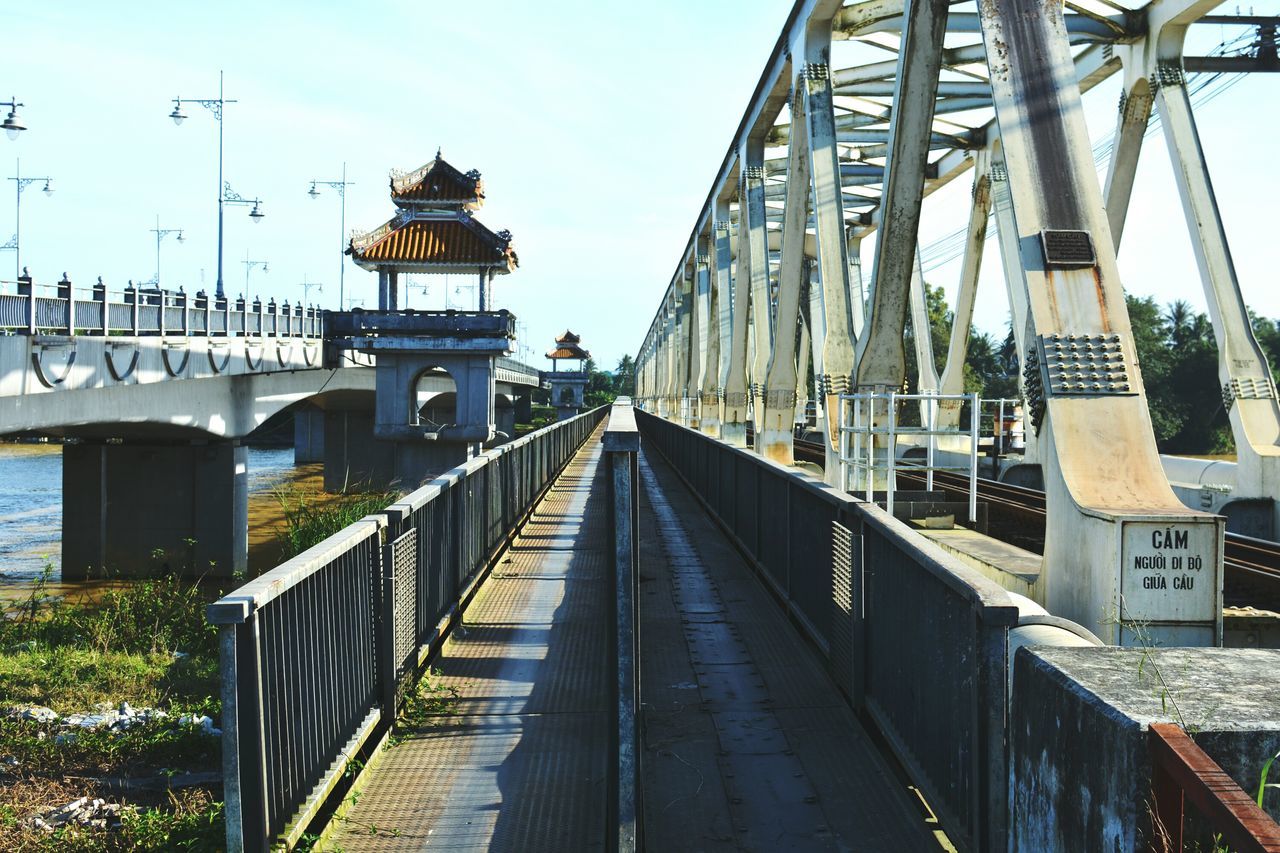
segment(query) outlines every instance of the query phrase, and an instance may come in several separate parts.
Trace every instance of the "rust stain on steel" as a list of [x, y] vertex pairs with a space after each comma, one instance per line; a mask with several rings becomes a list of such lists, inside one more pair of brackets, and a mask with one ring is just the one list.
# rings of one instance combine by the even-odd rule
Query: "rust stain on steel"
[[1108, 307], [1100, 269], [1095, 265], [1091, 270], [1095, 288], [1098, 304], [1100, 309], [1102, 332], [1107, 333], [1112, 332], [1112, 327], [1109, 315]]

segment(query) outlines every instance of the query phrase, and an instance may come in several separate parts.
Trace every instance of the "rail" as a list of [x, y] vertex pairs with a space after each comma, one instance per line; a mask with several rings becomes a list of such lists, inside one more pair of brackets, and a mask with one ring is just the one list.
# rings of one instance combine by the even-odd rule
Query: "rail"
[[267, 850], [280, 843], [290, 850], [307, 830], [355, 757], [389, 729], [401, 698], [454, 622], [498, 552], [510, 541], [552, 479], [605, 416], [601, 408], [552, 425], [494, 449], [450, 471], [209, 605], [207, 616], [220, 629], [224, 779], [228, 851]]
[[997, 850], [1006, 848], [1008, 777], [1004, 726], [1008, 630], [1017, 623], [1017, 608], [1005, 591], [917, 535], [884, 511], [803, 474], [642, 411], [637, 416], [644, 440], [663, 454], [739, 548], [827, 662], [833, 677], [856, 710], [867, 712], [922, 791], [952, 841], [965, 850]]
[[195, 295], [134, 285], [122, 291], [109, 291], [101, 284], [90, 289], [73, 288], [66, 278], [55, 285], [39, 285], [22, 279], [16, 283], [16, 292], [0, 293], [0, 333], [22, 334], [113, 335], [248, 336], [318, 338], [324, 335], [324, 313], [315, 306], [274, 302], [217, 299], [200, 292]]
[[603, 440], [608, 471], [611, 539], [614, 543], [611, 599], [615, 602], [610, 643], [616, 678], [612, 693], [616, 724], [611, 730], [610, 745], [609, 826], [612, 834], [607, 849], [627, 853], [644, 848], [639, 832], [643, 826], [641, 800], [640, 693], [638, 611], [639, 582], [638, 567], [638, 455], [640, 439], [630, 398], [620, 398], [612, 407]]
[[[1150, 853], [1172, 853], [1183, 850], [1184, 803], [1188, 798], [1230, 849], [1242, 853], [1280, 853], [1280, 826], [1177, 725], [1166, 723], [1151, 723], [1148, 732], [1149, 753], [1152, 765], [1153, 824], [1149, 847]], [[1214, 849], [1226, 849], [1215, 842]]]
[[[840, 395], [839, 457], [841, 487], [846, 491], [864, 491], [866, 502], [872, 502], [878, 481], [884, 481], [887, 511], [892, 515], [894, 510], [898, 466], [897, 443], [900, 436], [925, 437], [926, 453], [924, 464], [909, 463], [910, 469], [925, 474], [926, 490], [932, 490], [935, 472], [966, 473], [970, 483], [968, 505], [970, 522], [977, 522], [977, 459], [980, 417], [970, 416], [968, 461], [966, 466], [941, 465], [935, 460], [938, 437], [959, 437], [966, 434], [961, 428], [939, 426], [939, 404], [969, 404], [971, 413], [980, 412], [978, 395], [902, 394], [891, 392]], [[908, 402], [919, 402], [921, 409], [921, 426], [903, 425], [898, 406]], [[877, 409], [884, 409], [885, 417], [877, 423]], [[883, 464], [877, 459], [883, 445]]]

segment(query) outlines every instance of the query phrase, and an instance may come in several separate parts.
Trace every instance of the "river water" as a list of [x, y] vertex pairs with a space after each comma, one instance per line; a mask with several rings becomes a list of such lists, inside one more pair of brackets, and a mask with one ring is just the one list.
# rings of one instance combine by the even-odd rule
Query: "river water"
[[[10, 597], [42, 573], [45, 564], [51, 564], [57, 578], [61, 548], [62, 459], [60, 444], [0, 444], [0, 598]], [[261, 570], [275, 563], [276, 555], [270, 547], [281, 522], [278, 503], [272, 492], [286, 482], [291, 487], [315, 488], [320, 466], [294, 466], [292, 448], [251, 448], [248, 452], [251, 569]]]

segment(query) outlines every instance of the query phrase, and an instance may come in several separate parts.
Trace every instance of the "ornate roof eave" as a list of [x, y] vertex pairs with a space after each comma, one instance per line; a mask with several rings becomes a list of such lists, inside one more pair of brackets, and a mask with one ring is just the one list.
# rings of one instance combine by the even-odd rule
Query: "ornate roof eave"
[[518, 265], [513, 258], [499, 259], [493, 264], [485, 264], [469, 262], [432, 262], [388, 261], [369, 261], [353, 256], [353, 262], [362, 269], [369, 271], [385, 270], [409, 273], [430, 274], [452, 274], [473, 273], [478, 275], [482, 271], [490, 271], [496, 274], [504, 275], [513, 272]]
[[389, 179], [392, 201], [398, 206], [413, 206], [422, 202], [398, 198], [409, 193], [429, 176], [438, 172], [442, 174], [443, 178], [465, 187], [469, 186], [475, 197], [471, 200], [459, 203], [462, 208], [468, 210], [478, 209], [483, 203], [485, 197], [482, 179], [479, 170], [472, 170], [465, 173], [443, 160], [439, 149], [435, 158], [410, 172], [395, 170], [390, 171]]

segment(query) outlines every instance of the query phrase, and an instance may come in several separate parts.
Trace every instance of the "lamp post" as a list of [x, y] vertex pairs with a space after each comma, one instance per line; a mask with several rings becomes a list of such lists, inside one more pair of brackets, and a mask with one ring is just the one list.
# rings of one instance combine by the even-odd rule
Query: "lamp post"
[[344, 245], [346, 237], [345, 226], [345, 188], [355, 184], [346, 180], [346, 165], [344, 161], [342, 169], [342, 178], [338, 181], [332, 181], [312, 180], [308, 194], [313, 200], [319, 197], [320, 193], [316, 186], [327, 186], [336, 190], [340, 199], [340, 266], [339, 289], [339, 306], [343, 306], [344, 290], [345, 264], [343, 260]]
[[249, 202], [232, 193], [228, 184], [223, 180], [223, 109], [226, 104], [238, 102], [224, 97], [223, 72], [219, 71], [219, 95], [217, 99], [184, 99], [180, 97], [173, 99], [174, 107], [169, 116], [179, 126], [187, 117], [182, 111], [182, 104], [195, 103], [210, 110], [218, 124], [218, 242], [216, 298], [221, 299], [225, 298], [223, 271], [223, 253], [224, 235], [223, 222], [224, 204], [229, 203], [252, 203], [254, 206], [249, 215], [256, 224], [262, 218], [259, 199]]
[[269, 272], [267, 261], [257, 260], [250, 260], [246, 249], [246, 259], [242, 262], [245, 266], [245, 286], [246, 308], [253, 303], [250, 291], [250, 271], [256, 267], [260, 267], [264, 273]]
[[20, 160], [17, 160], [15, 166], [15, 176], [8, 179], [15, 182], [16, 191], [15, 206], [15, 233], [11, 240], [3, 246], [0, 249], [12, 249], [15, 254], [15, 279], [19, 277], [21, 268], [20, 263], [20, 220], [21, 198], [23, 190], [32, 183], [43, 181], [45, 186], [41, 189], [46, 196], [51, 196], [54, 191], [51, 186], [51, 178], [47, 176], [41, 177], [22, 177], [20, 170]]
[[5, 131], [10, 140], [16, 140], [21, 132], [28, 129], [17, 114], [17, 108], [26, 105], [16, 101], [16, 96], [12, 96], [11, 102], [0, 102], [0, 106], [8, 106], [10, 109], [6, 119], [0, 125]]
[[309, 282], [304, 274], [304, 282], [297, 284], [304, 289], [304, 297], [303, 301], [304, 305], [310, 305], [309, 294], [311, 289], [315, 289], [319, 292], [323, 293], [323, 283]]
[[156, 219], [156, 228], [150, 229], [156, 236], [156, 272], [155, 279], [157, 288], [160, 288], [161, 248], [162, 239], [172, 234], [176, 234], [178, 243], [185, 242], [184, 229], [161, 229], [158, 213]]

